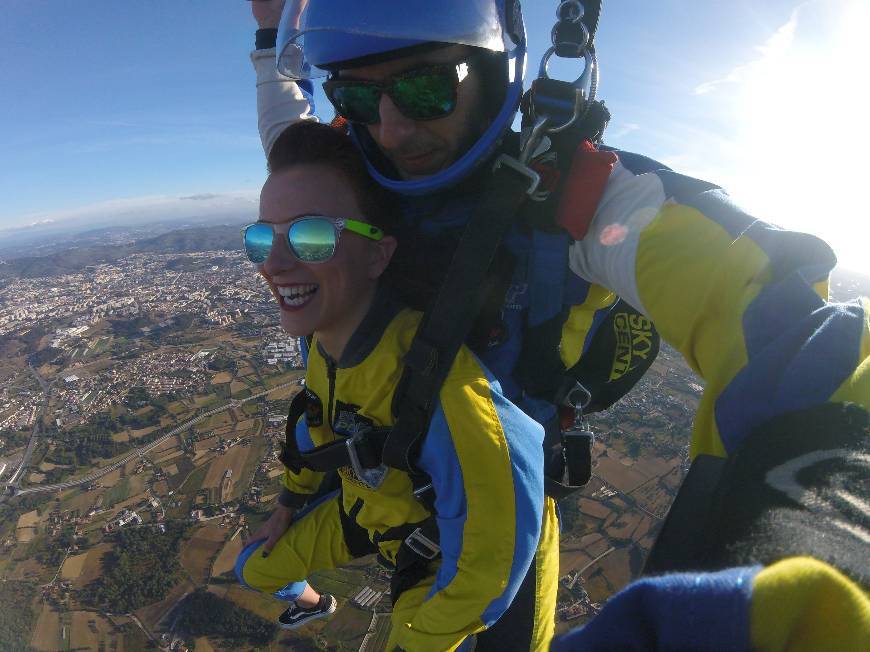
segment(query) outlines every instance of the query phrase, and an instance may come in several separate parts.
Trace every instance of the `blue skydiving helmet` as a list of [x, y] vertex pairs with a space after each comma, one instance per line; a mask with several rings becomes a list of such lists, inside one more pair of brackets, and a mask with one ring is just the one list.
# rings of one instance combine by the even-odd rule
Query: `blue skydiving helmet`
[[[519, 0], [337, 0], [287, 0], [277, 38], [277, 59], [279, 72], [296, 80], [324, 77], [337, 70], [365, 64], [382, 55], [386, 60], [390, 53], [428, 44], [452, 44], [465, 45], [500, 53], [504, 57], [507, 85], [503, 104], [476, 143], [447, 168], [423, 179], [401, 180], [383, 164], [372, 160], [380, 157], [364, 148], [370, 172], [379, 183], [392, 191], [412, 195], [428, 194], [450, 187], [469, 176], [481, 162], [488, 160], [513, 121], [522, 95], [526, 58], [526, 37]], [[352, 125], [352, 132], [358, 143], [370, 141], [364, 127]]]

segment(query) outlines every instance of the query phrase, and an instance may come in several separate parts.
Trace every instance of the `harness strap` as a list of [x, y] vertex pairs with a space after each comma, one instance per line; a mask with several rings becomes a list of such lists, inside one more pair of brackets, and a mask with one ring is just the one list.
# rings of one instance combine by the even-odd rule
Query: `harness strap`
[[501, 242], [513, 224], [516, 215], [527, 194], [537, 185], [534, 173], [515, 162], [496, 166], [483, 195], [483, 199], [465, 228], [445, 278], [431, 307], [426, 313], [405, 358], [405, 367], [394, 397], [392, 409], [397, 420], [383, 447], [383, 461], [386, 465], [414, 474], [414, 463], [419, 443], [426, 431], [441, 387], [460, 347], [467, 336], [486, 298], [482, 282]]
[[279, 459], [286, 467], [295, 473], [299, 473], [304, 468], [319, 472], [330, 472], [345, 467], [351, 467], [359, 476], [361, 470], [376, 468], [381, 464], [382, 452], [388, 429], [374, 428], [349, 438], [341, 438], [306, 451], [300, 451], [296, 442], [295, 431], [296, 424], [305, 411], [307, 400], [307, 393], [304, 389], [296, 395], [291, 403], [285, 430], [285, 439]]
[[430, 564], [441, 557], [440, 536], [436, 520], [433, 516], [422, 522], [403, 527], [412, 529], [410, 533], [405, 536], [397, 552], [395, 562], [395, 570], [391, 579], [391, 601], [394, 606], [402, 593], [417, 584], [430, 574]]

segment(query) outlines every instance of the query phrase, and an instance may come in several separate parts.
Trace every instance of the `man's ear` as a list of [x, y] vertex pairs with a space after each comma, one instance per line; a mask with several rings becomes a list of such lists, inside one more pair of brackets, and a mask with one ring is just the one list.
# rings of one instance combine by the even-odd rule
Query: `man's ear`
[[386, 269], [395, 252], [398, 243], [396, 238], [392, 236], [386, 235], [379, 241], [373, 242], [372, 253], [369, 268], [369, 278], [374, 280], [380, 277]]

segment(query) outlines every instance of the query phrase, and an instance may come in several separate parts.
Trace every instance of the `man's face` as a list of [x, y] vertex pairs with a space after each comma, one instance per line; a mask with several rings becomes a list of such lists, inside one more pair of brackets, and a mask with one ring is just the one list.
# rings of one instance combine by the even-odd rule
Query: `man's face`
[[[486, 128], [486, 117], [482, 107], [483, 101], [481, 73], [472, 62], [469, 66], [469, 74], [458, 84], [456, 109], [444, 118], [426, 121], [415, 121], [406, 117], [398, 110], [390, 97], [384, 93], [380, 102], [380, 122], [366, 126], [370, 135], [386, 157], [392, 162], [403, 179], [409, 180], [432, 175], [450, 166], [477, 140]], [[454, 45], [439, 50], [339, 72], [339, 79], [383, 81], [403, 72], [434, 64], [449, 63], [460, 63], [470, 51], [469, 47]]]

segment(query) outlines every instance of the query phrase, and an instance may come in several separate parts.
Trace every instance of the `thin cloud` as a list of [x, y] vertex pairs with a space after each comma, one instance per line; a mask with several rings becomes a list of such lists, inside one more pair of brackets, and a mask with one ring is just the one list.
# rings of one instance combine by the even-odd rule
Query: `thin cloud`
[[613, 131], [607, 133], [608, 139], [613, 140], [624, 137], [629, 134], [640, 130], [640, 125], [636, 123], [625, 123], [620, 125]]
[[[98, 223], [108, 221], [135, 223], [146, 223], [150, 221], [213, 216], [217, 217], [234, 216], [241, 218], [256, 214], [259, 191], [251, 188], [237, 191], [221, 193], [202, 193], [180, 196], [159, 195], [114, 199], [59, 211], [39, 213], [22, 216], [14, 222], [21, 226], [42, 223], [87, 222]], [[191, 198], [198, 198], [196, 202], [191, 202]]]
[[84, 123], [91, 126], [115, 128], [136, 128], [138, 125], [131, 122], [118, 120], [88, 120]]
[[705, 95], [719, 90], [722, 86], [743, 83], [754, 69], [773, 59], [781, 57], [787, 54], [793, 45], [801, 11], [808, 3], [803, 3], [794, 9], [788, 21], [783, 25], [763, 44], [754, 48], [761, 56], [753, 61], [733, 68], [727, 75], [719, 79], [704, 82], [695, 87], [693, 95]]
[[179, 199], [183, 200], [200, 201], [205, 201], [218, 198], [221, 196], [213, 193], [201, 193], [203, 194], [198, 194], [180, 197]]

